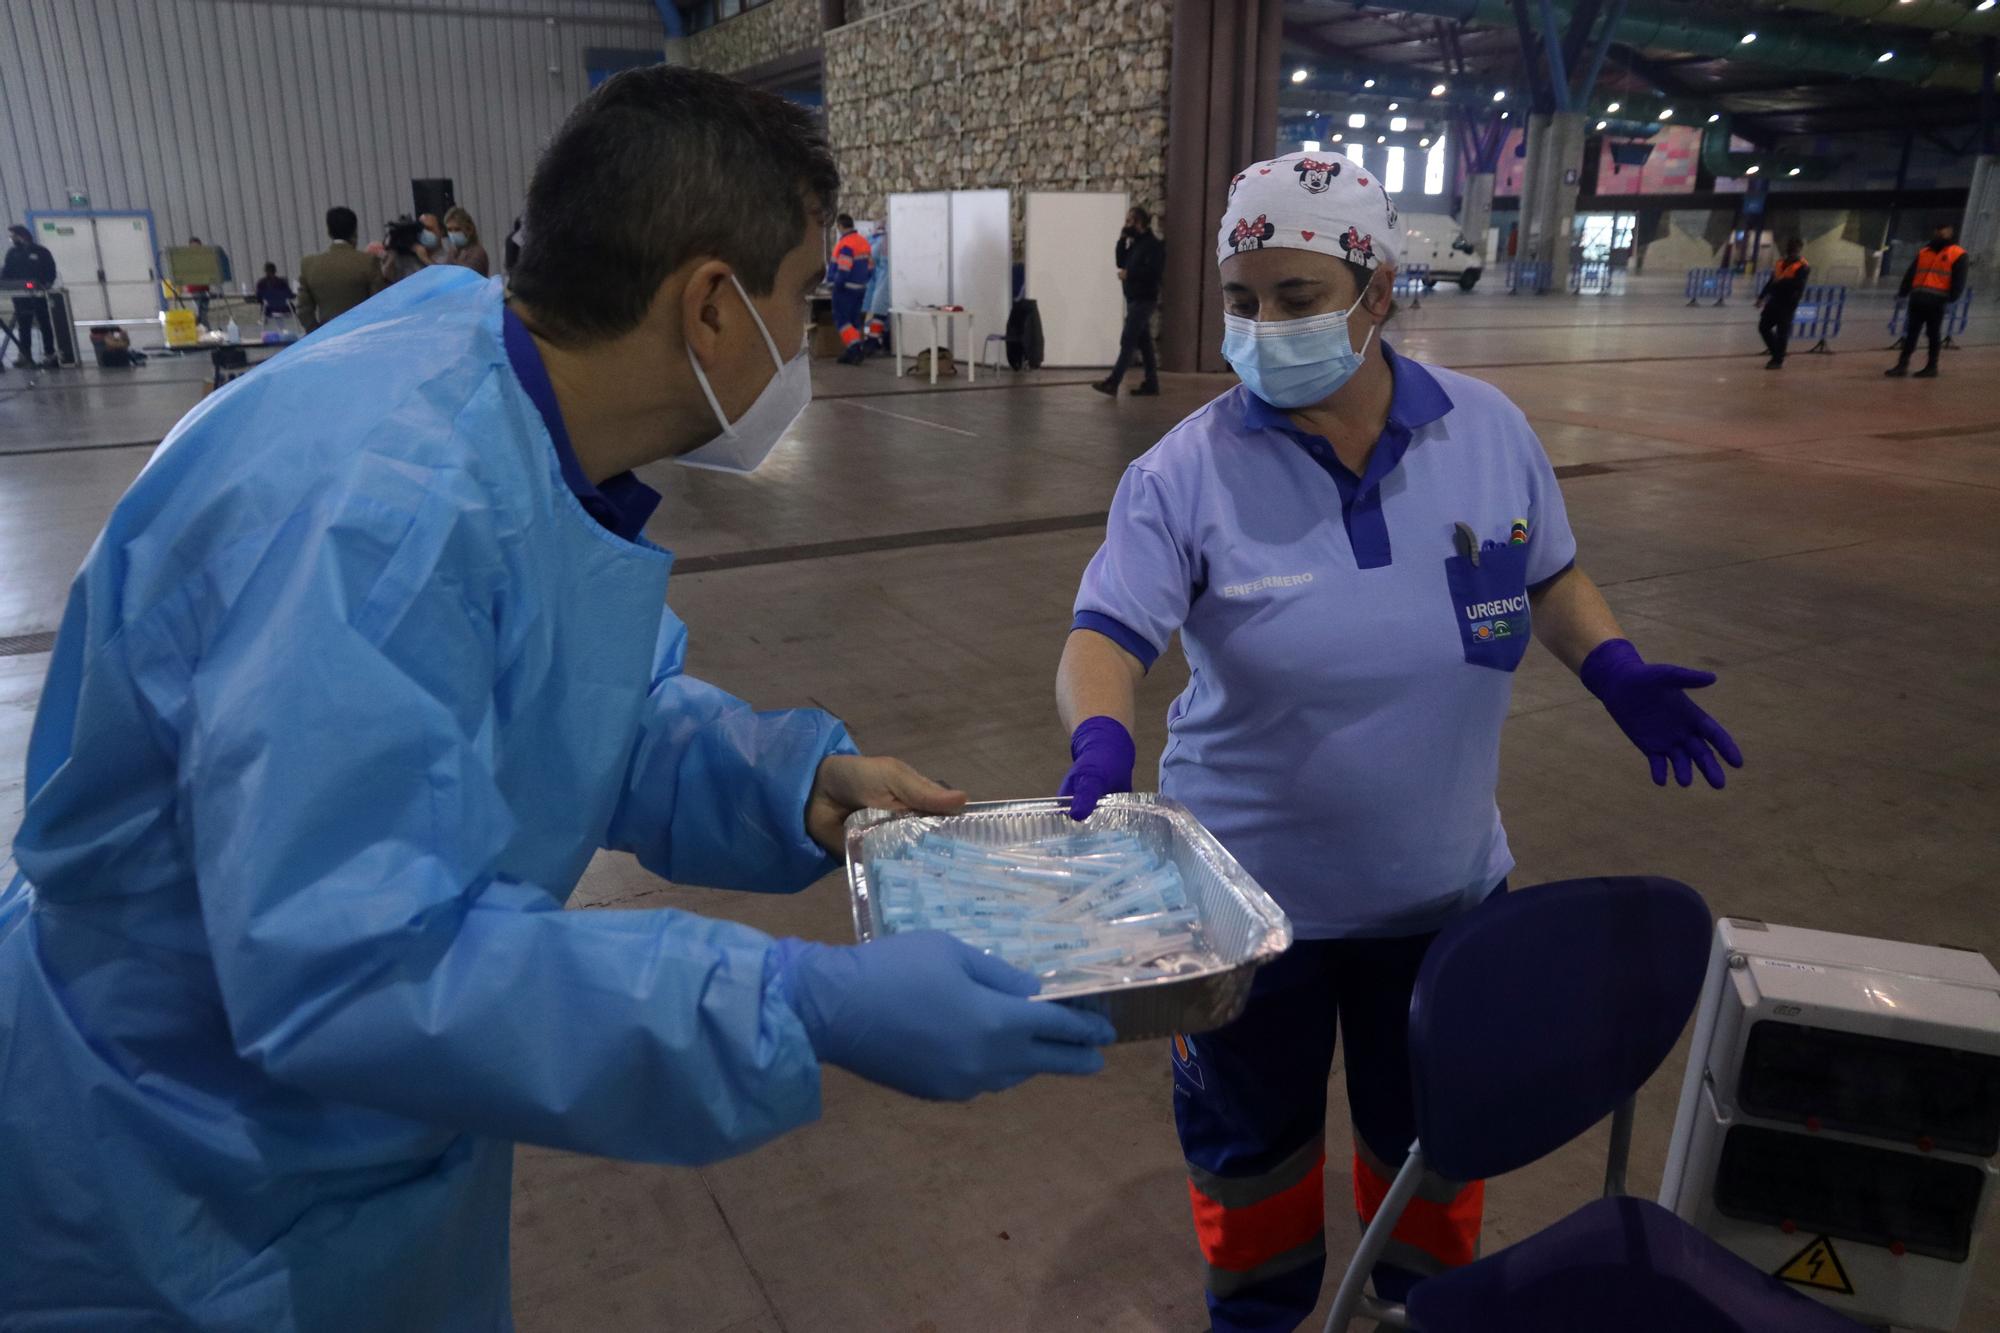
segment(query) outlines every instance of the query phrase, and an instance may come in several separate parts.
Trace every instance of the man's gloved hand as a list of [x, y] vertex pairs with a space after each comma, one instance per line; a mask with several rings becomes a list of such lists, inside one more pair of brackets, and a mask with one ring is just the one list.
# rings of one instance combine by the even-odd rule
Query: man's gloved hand
[[783, 982], [819, 1059], [898, 1091], [933, 1100], [967, 1100], [982, 1092], [1003, 1090], [1041, 1073], [1088, 1075], [1103, 1069], [1103, 1055], [1093, 1047], [1116, 1041], [1116, 1029], [1101, 1016], [1027, 998], [1040, 990], [1037, 979], [942, 932], [895, 934], [859, 946], [836, 946], [785, 938], [779, 944]]
[[1121, 723], [1107, 716], [1094, 716], [1081, 722], [1071, 736], [1071, 751], [1074, 762], [1059, 791], [1059, 795], [1072, 797], [1071, 818], [1079, 822], [1087, 819], [1105, 795], [1131, 791], [1136, 749], [1132, 736]]
[[1739, 769], [1743, 764], [1742, 754], [1726, 730], [1688, 697], [1685, 691], [1712, 685], [1715, 674], [1666, 664], [1647, 664], [1628, 640], [1614, 638], [1597, 646], [1578, 668], [1581, 681], [1600, 701], [1632, 742], [1649, 758], [1654, 784], [1665, 787], [1669, 761], [1680, 786], [1692, 786], [1694, 768], [1699, 768], [1711, 787], [1721, 789], [1726, 781], [1716, 755]]

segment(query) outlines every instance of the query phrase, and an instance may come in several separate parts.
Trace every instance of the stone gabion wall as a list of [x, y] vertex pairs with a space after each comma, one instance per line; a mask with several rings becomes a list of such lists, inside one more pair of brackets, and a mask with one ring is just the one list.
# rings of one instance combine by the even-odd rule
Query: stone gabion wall
[[883, 0], [847, 0], [848, 24], [824, 35], [827, 128], [842, 165], [844, 207], [858, 217], [884, 217], [889, 192], [1007, 187], [1013, 194], [1015, 243], [1020, 244], [1024, 193], [1031, 190], [1122, 191], [1157, 213], [1164, 198], [1172, 0], [931, 0], [909, 5]]
[[689, 36], [685, 43], [685, 61], [693, 67], [726, 74], [734, 73], [820, 44], [818, 0], [769, 0], [764, 4]]

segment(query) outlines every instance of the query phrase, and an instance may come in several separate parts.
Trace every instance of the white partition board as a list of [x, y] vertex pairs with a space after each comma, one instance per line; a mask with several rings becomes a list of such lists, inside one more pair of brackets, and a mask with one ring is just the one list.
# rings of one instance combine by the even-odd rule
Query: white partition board
[[953, 191], [950, 196], [950, 248], [951, 302], [965, 307], [974, 319], [969, 330], [964, 320], [953, 320], [953, 355], [961, 360], [976, 358], [987, 335], [1004, 332], [1012, 302], [1011, 281], [1012, 249], [1009, 192], [1004, 189]]
[[1025, 294], [1037, 302], [1045, 342], [1044, 365], [1050, 367], [1107, 366], [1116, 358], [1123, 321], [1124, 302], [1113, 253], [1129, 207], [1127, 194], [1120, 192], [1030, 192], [1025, 201]]
[[950, 303], [950, 198], [945, 192], [892, 194], [888, 198], [888, 226], [890, 241], [889, 271], [894, 303], [901, 308]]

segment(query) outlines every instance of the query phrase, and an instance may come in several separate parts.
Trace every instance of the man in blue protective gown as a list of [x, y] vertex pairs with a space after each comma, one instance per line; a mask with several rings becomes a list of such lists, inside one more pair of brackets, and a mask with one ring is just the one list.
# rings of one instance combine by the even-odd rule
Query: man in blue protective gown
[[618, 75], [579, 108], [538, 165], [511, 294], [461, 268], [432, 268], [331, 322], [276, 362], [209, 398], [177, 427], [118, 506], [74, 584], [32, 736], [16, 873], [0, 894], [0, 1328], [505, 1329], [511, 1144], [518, 1140], [642, 1160], [695, 1164], [740, 1152], [816, 1117], [824, 1062], [919, 1096], [963, 1099], [1045, 1072], [1090, 1073], [1113, 1034], [1100, 1018], [1028, 1000], [1034, 980], [936, 933], [847, 948], [787, 940], [680, 912], [559, 910], [597, 848], [622, 849], [676, 882], [795, 891], [829, 870], [843, 817], [863, 805], [947, 812], [964, 800], [893, 760], [859, 758], [838, 721], [820, 711], [761, 712], [681, 672], [685, 629], [663, 606], [671, 557], [641, 534], [657, 498], [631, 469], [664, 458], [740, 471], [758, 464], [811, 393], [801, 346], [837, 173], [805, 113], [717, 76], [661, 67]]

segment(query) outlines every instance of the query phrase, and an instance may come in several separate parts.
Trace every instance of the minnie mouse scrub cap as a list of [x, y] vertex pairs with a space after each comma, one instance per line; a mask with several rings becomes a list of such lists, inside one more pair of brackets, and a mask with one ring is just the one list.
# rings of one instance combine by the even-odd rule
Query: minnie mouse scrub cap
[[1233, 178], [1217, 238], [1217, 263], [1239, 252], [1262, 248], [1294, 248], [1328, 254], [1369, 269], [1399, 263], [1401, 233], [1397, 211], [1375, 173], [1341, 156], [1316, 153], [1295, 153], [1251, 165]]

